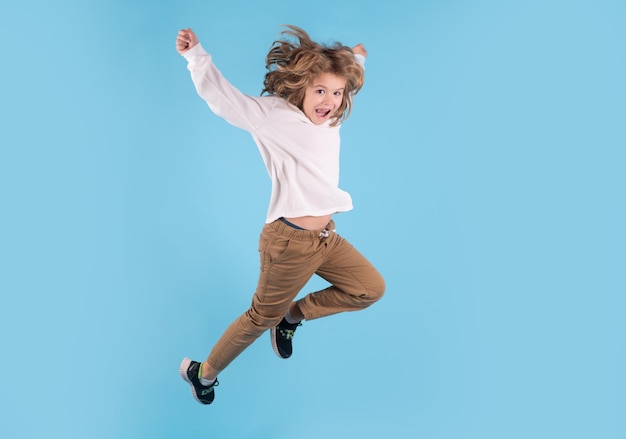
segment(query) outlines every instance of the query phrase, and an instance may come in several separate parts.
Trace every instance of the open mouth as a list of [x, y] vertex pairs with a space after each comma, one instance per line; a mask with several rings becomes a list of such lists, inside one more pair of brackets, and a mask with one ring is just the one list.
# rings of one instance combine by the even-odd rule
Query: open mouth
[[331, 111], [330, 109], [316, 109], [315, 112], [316, 116], [323, 119], [324, 118], [328, 117], [330, 115]]

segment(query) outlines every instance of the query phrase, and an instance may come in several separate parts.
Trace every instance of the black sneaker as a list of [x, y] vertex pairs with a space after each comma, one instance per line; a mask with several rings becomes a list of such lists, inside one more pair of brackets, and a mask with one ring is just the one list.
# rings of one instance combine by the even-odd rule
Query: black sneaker
[[217, 378], [212, 385], [208, 386], [202, 385], [199, 380], [199, 372], [201, 363], [193, 361], [188, 358], [184, 358], [181, 363], [180, 368], [180, 376], [191, 385], [191, 391], [194, 398], [199, 402], [206, 405], [211, 404], [215, 397], [214, 387], [219, 385]]
[[281, 322], [276, 326], [270, 329], [271, 341], [274, 352], [281, 358], [286, 359], [292, 355], [292, 341], [296, 328], [302, 324], [300, 323], [290, 324], [283, 318]]

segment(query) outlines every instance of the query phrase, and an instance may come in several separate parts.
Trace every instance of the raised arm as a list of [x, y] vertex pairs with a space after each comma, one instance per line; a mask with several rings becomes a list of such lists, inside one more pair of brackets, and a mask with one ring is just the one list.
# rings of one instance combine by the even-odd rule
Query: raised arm
[[179, 31], [176, 40], [176, 48], [179, 54], [183, 54], [198, 44], [198, 39], [195, 33], [189, 28]]
[[360, 43], [353, 47], [352, 49], [355, 55], [362, 55], [363, 57], [367, 57], [367, 51], [365, 48], [363, 43]]
[[187, 28], [179, 31], [176, 38], [176, 49], [187, 61], [193, 82], [198, 93], [209, 106], [213, 112], [233, 125], [248, 131], [253, 131], [273, 108], [273, 102], [252, 97], [241, 92], [228, 81], [223, 76], [213, 63], [211, 55], [205, 51], [196, 35], [191, 29]]

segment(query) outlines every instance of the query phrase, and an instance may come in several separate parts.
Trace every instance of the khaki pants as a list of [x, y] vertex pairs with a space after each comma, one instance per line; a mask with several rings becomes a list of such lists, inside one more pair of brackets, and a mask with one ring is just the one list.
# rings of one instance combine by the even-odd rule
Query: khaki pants
[[224, 369], [265, 331], [281, 322], [293, 300], [313, 275], [317, 274], [331, 284], [328, 288], [307, 295], [298, 301], [298, 305], [306, 320], [310, 320], [346, 311], [354, 311], [366, 308], [381, 298], [385, 289], [384, 280], [372, 264], [348, 242], [334, 232], [334, 223], [332, 219], [324, 231], [298, 230], [278, 220], [264, 226], [259, 241], [260, 263], [260, 275], [257, 288], [250, 308], [230, 325], [213, 348], [207, 359], [208, 364], [219, 371]]

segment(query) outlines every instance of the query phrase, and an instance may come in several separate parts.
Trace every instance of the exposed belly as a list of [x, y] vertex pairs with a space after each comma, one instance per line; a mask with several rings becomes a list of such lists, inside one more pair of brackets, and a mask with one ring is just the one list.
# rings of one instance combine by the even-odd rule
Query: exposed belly
[[320, 230], [324, 229], [331, 219], [332, 215], [326, 215], [324, 216], [307, 216], [292, 218], [284, 218], [288, 221], [304, 229], [311, 230]]

